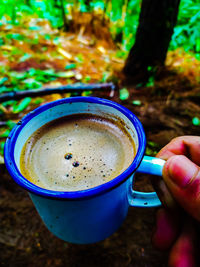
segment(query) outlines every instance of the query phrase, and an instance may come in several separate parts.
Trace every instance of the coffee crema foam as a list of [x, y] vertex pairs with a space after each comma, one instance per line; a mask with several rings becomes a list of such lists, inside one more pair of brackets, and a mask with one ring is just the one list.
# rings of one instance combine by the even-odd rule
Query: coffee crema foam
[[136, 151], [134, 142], [126, 129], [109, 119], [90, 114], [78, 114], [60, 118], [48, 123], [37, 130], [31, 136], [26, 142], [22, 150], [20, 160], [20, 168], [23, 176], [33, 183], [40, 187], [51, 190], [60, 191], [76, 191], [83, 190], [94, 187], [107, 182], [113, 179], [127, 169], [133, 160]]

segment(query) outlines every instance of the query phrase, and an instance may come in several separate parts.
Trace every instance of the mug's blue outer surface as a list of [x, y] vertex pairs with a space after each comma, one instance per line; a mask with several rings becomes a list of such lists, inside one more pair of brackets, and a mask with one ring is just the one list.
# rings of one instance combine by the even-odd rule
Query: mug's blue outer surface
[[129, 179], [117, 187], [105, 193], [88, 199], [72, 200], [62, 200], [46, 198], [30, 193], [30, 196], [38, 212], [49, 230], [59, 238], [72, 243], [81, 244], [85, 244], [92, 243], [103, 240], [117, 230], [124, 220], [127, 214], [129, 206], [129, 203], [127, 199], [127, 190], [131, 181]]
[[[125, 218], [127, 214], [129, 206], [134, 206], [143, 207], [147, 206], [151, 207], [161, 205], [156, 193], [146, 193], [136, 192], [132, 190], [132, 184], [135, 171], [139, 166], [139, 171], [158, 175], [162, 175], [162, 169], [164, 161], [157, 162], [155, 158], [147, 157], [142, 161], [146, 146], [146, 141], [143, 128], [139, 120], [134, 114], [124, 107], [116, 103], [109, 100], [92, 97], [74, 97], [59, 100], [48, 103], [36, 109], [28, 114], [14, 127], [6, 141], [4, 152], [5, 163], [8, 170], [12, 177], [19, 185], [27, 190], [38, 212], [48, 229], [58, 237], [68, 242], [82, 244], [93, 243], [104, 239], [117, 230]], [[137, 152], [131, 164], [124, 172], [114, 179], [104, 184], [85, 190], [73, 192], [67, 192], [48, 190], [37, 186], [29, 181], [20, 173], [19, 166], [20, 151], [28, 138], [33, 132], [44, 124], [54, 119], [64, 116], [76, 113], [83, 113], [102, 114], [109, 112], [123, 120], [133, 135], [136, 134]]]

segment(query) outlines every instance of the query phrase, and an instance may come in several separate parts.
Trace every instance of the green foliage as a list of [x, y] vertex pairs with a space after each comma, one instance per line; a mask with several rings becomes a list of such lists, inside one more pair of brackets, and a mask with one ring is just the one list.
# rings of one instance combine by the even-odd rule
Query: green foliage
[[0, 134], [0, 138], [7, 138], [10, 132], [10, 131], [11, 130], [7, 129], [2, 133]]
[[29, 97], [27, 97], [23, 99], [18, 105], [14, 105], [13, 108], [13, 113], [16, 114], [21, 112], [27, 108], [31, 101], [31, 98]]
[[3, 154], [5, 143], [5, 141], [1, 141], [3, 142], [0, 142], [0, 155], [4, 155]]
[[16, 124], [14, 121], [10, 120], [9, 119], [6, 123], [9, 129], [11, 130]]
[[132, 104], [137, 106], [141, 106], [141, 104], [142, 104], [140, 100], [134, 100], [133, 99]]
[[120, 100], [123, 100], [121, 101], [126, 100], [129, 98], [129, 92], [126, 88], [122, 88], [121, 90], [120, 88]]
[[179, 10], [177, 26], [174, 28], [174, 32], [170, 46], [170, 49], [175, 49], [178, 47], [182, 47], [187, 51], [193, 51], [198, 54], [200, 54], [200, 4], [199, 0], [181, 0]]
[[[82, 12], [90, 12], [93, 10], [104, 12], [106, 12], [107, 17], [112, 21], [110, 30], [116, 42], [121, 43], [124, 50], [128, 51], [134, 43], [142, 0], [92, 0], [87, 4], [88, 1], [82, 0], [63, 0], [66, 14], [69, 14], [72, 7], [78, 9]], [[63, 18], [61, 6], [61, 0], [18, 0], [14, 1], [10, 0], [1, 0], [0, 7], [0, 25], [7, 23], [7, 28], [12, 27], [12, 24], [19, 24], [20, 18], [28, 15], [32, 15], [36, 14], [38, 17], [48, 19], [53, 26], [57, 28], [63, 26]], [[170, 49], [175, 49], [178, 47], [182, 47], [187, 51], [193, 51], [199, 59], [200, 55], [200, 4], [199, 0], [181, 0], [179, 11], [177, 26], [175, 27], [170, 46]], [[22, 40], [23, 36], [17, 33], [16, 33], [6, 35], [6, 39]], [[30, 30], [36, 30], [40, 26], [34, 25], [30, 26]], [[3, 45], [5, 40], [0, 37], [0, 45]], [[25, 60], [30, 55], [24, 55], [21, 60]], [[45, 34], [44, 38], [47, 39], [51, 37]], [[56, 43], [58, 40], [54, 39]]]
[[200, 126], [200, 119], [198, 117], [194, 117], [192, 120], [192, 124], [196, 126]]
[[[43, 83], [45, 83], [53, 81], [57, 79], [58, 78], [71, 78], [75, 77], [78, 81], [79, 79], [78, 74], [77, 74], [73, 71], [76, 66], [76, 64], [68, 64], [66, 67], [67, 71], [57, 72], [53, 69], [48, 69], [44, 70], [31, 68], [29, 70], [21, 72], [11, 71], [7, 71], [7, 77], [2, 77], [1, 79], [1, 75], [4, 75], [4, 70], [0, 71], [0, 93], [4, 93], [4, 92], [24, 90], [35, 89], [42, 87]], [[85, 77], [85, 81], [87, 82], [91, 79], [88, 75], [88, 77]]]
[[162, 147], [158, 144], [152, 141], [148, 141], [147, 144], [147, 145], [146, 149], [145, 154], [150, 156], [154, 156], [158, 153], [161, 148]]
[[70, 63], [72, 64], [67, 64], [65, 68], [66, 70], [75, 69], [76, 68], [76, 64], [74, 63]]

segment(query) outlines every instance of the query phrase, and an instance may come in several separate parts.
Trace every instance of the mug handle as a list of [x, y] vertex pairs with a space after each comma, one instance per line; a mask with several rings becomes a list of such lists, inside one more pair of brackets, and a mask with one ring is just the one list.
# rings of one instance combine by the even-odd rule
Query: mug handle
[[[137, 207], [156, 207], [161, 206], [161, 203], [156, 193], [156, 192], [147, 193], [143, 192], [136, 191], [132, 189], [132, 184], [131, 186], [128, 198], [130, 206]], [[158, 158], [148, 156], [144, 156], [144, 157], [141, 163], [136, 172], [138, 172], [155, 175], [162, 176], [162, 173], [163, 167], [166, 161]]]

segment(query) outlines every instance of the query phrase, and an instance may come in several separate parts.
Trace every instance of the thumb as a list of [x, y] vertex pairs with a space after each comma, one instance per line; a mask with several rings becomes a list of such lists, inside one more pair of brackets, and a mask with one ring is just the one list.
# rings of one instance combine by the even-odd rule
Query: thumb
[[190, 214], [195, 218], [200, 221], [200, 167], [195, 164], [186, 157], [182, 155], [177, 155], [169, 158], [166, 163], [163, 169], [163, 177], [166, 184], [173, 196], [182, 207]]
[[193, 220], [187, 218], [187, 214], [185, 219], [183, 227], [182, 232], [172, 247], [169, 256], [169, 267], [193, 267], [197, 266], [196, 261], [196, 256], [198, 256], [198, 246], [197, 241], [198, 241], [197, 237], [198, 237], [196, 230], [195, 224]]

